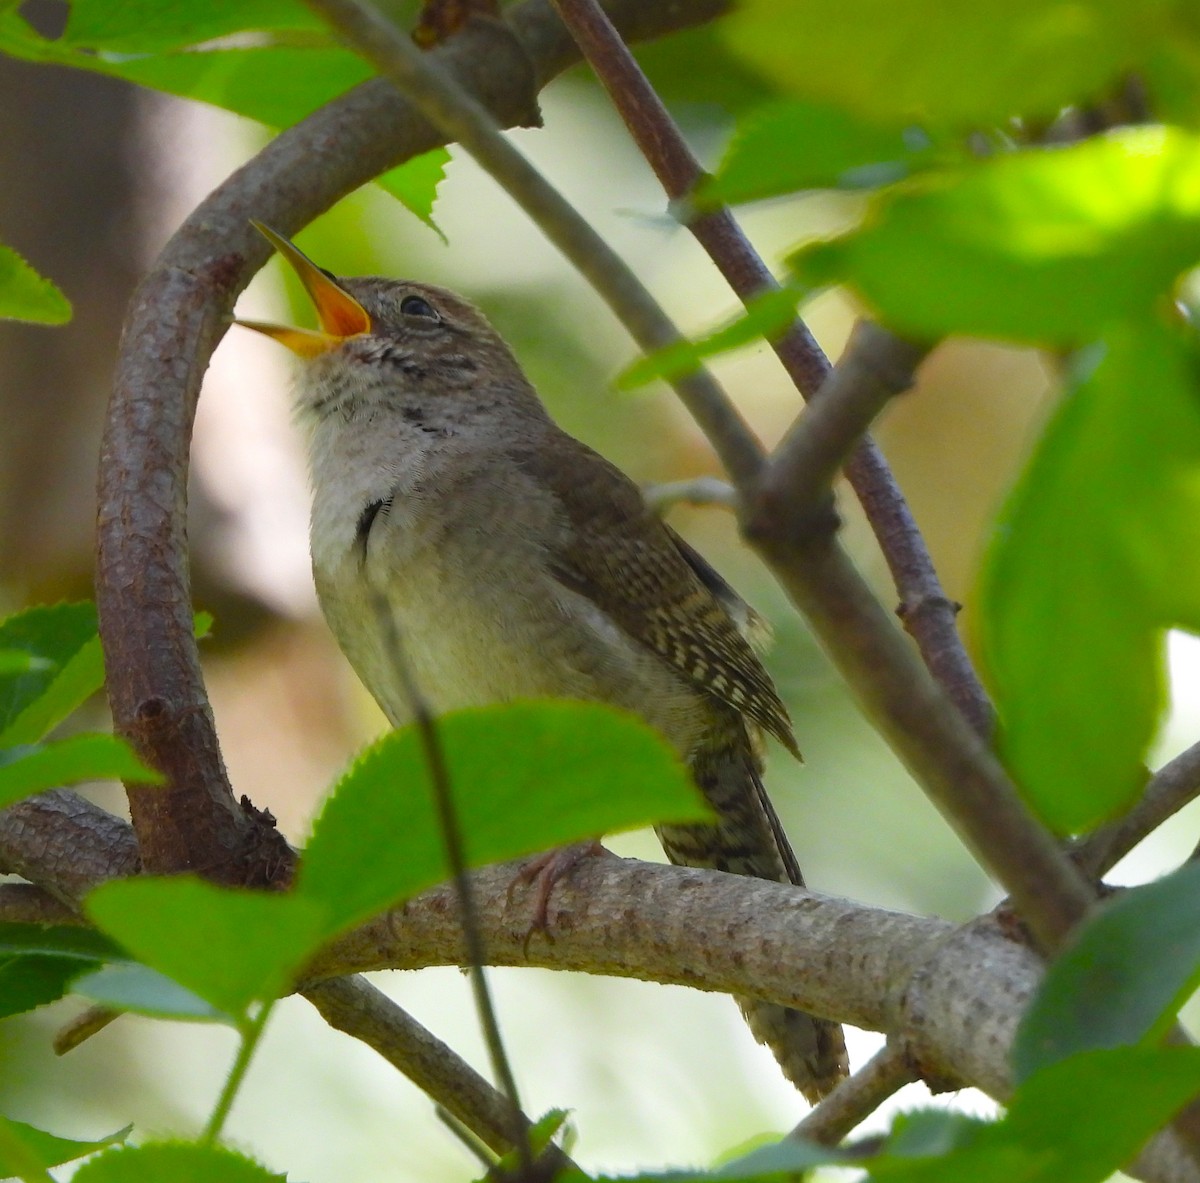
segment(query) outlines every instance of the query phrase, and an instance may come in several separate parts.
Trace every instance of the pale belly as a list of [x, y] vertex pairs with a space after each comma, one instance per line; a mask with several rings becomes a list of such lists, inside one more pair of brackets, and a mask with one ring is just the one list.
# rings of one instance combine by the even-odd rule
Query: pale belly
[[[421, 694], [436, 713], [518, 699], [559, 697], [608, 702], [634, 711], [659, 730], [686, 758], [703, 732], [706, 702], [655, 655], [623, 632], [588, 601], [525, 563], [506, 570], [510, 552], [499, 558], [475, 546], [471, 568], [444, 545], [436, 555], [409, 553], [400, 576], [394, 566], [385, 586], [397, 643], [401, 644]], [[369, 594], [363, 568], [356, 559], [342, 562], [335, 572], [315, 572], [325, 614], [351, 664], [395, 726], [407, 722], [412, 712], [396, 668], [395, 652], [378, 601]]]

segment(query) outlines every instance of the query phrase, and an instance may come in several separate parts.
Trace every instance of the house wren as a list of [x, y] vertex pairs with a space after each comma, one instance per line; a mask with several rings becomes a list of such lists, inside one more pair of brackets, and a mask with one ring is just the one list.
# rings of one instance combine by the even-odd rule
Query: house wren
[[[312, 564], [321, 606], [347, 658], [395, 726], [410, 717], [406, 695], [372, 605], [381, 599], [391, 606], [417, 684], [435, 712], [520, 698], [555, 696], [614, 703], [641, 716], [677, 748], [718, 817], [716, 824], [659, 826], [658, 834], [672, 862], [802, 885], [800, 870], [760, 780], [759, 732], [767, 731], [798, 756], [789, 718], [764, 668], [739, 627], [752, 613], [706, 561], [647, 508], [637, 487], [613, 465], [556, 427], [504, 341], [472, 305], [446, 289], [377, 278], [334, 279], [277, 234], [259, 227], [296, 271], [316, 305], [322, 328], [318, 331], [239, 321], [285, 344], [302, 359], [297, 406], [307, 426], [314, 498], [311, 521]], [[848, 1070], [840, 1027], [779, 1005], [739, 999], [754, 1035], [772, 1048], [786, 1075], [813, 1101], [829, 1092]]]

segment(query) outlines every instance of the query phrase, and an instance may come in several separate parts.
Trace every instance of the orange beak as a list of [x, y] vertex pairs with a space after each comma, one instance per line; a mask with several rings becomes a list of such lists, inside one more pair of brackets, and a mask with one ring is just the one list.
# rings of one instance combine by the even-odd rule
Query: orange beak
[[288, 240], [258, 221], [252, 220], [252, 224], [292, 266], [315, 305], [321, 326], [319, 331], [235, 318], [234, 323], [272, 337], [303, 358], [312, 359], [338, 347], [347, 339], [368, 333], [370, 329], [370, 316], [362, 306]]

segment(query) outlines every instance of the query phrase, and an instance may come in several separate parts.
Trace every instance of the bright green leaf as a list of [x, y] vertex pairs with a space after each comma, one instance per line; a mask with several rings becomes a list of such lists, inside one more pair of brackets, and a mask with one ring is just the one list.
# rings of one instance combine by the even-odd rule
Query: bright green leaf
[[377, 183], [444, 239], [444, 235], [433, 220], [432, 212], [450, 155], [446, 148], [438, 147], [411, 159], [377, 178]]
[[697, 341], [682, 340], [636, 361], [619, 376], [616, 383], [618, 389], [632, 389], [658, 378], [670, 379], [696, 370], [706, 357], [738, 348], [762, 337], [771, 339], [783, 333], [796, 317], [796, 307], [802, 296], [797, 288], [788, 286], [753, 299], [745, 313], [708, 336]]
[[50, 788], [92, 780], [114, 779], [147, 784], [161, 783], [161, 775], [138, 759], [126, 742], [114, 736], [99, 734], [81, 734], [48, 744], [0, 748], [0, 808], [8, 806], [23, 798]]
[[109, 60], [97, 58], [92, 66], [81, 53], [73, 64], [95, 69], [150, 88], [219, 106], [277, 128], [288, 127], [372, 75], [370, 67], [348, 51], [338, 48], [301, 48], [279, 47], [226, 49], [203, 52], [185, 52], [152, 57]]
[[915, 128], [907, 133], [899, 127], [868, 123], [840, 108], [802, 100], [775, 103], [751, 112], [740, 125], [715, 175], [705, 180], [693, 198], [698, 210], [756, 200], [809, 189], [875, 187], [901, 178], [930, 159], [931, 145]]
[[51, 669], [51, 663], [43, 659], [17, 649], [0, 649], [0, 677], [6, 678], [35, 671], [39, 672]]
[[71, 320], [72, 310], [70, 302], [51, 281], [41, 276], [12, 248], [0, 244], [0, 319], [5, 318], [51, 325], [61, 325]]
[[253, 1160], [227, 1148], [180, 1142], [164, 1142], [109, 1150], [84, 1164], [74, 1176], [75, 1183], [285, 1183], [285, 1176], [274, 1173]]
[[9, 1177], [22, 1171], [31, 1158], [43, 1168], [53, 1167], [94, 1152], [126, 1138], [133, 1127], [128, 1126], [100, 1139], [92, 1141], [79, 1141], [63, 1138], [18, 1121], [0, 1117], [0, 1177]]
[[84, 903], [87, 912], [103, 930], [145, 963], [181, 984], [222, 1011], [239, 1018], [252, 1003], [276, 998], [288, 988], [293, 973], [320, 942], [319, 910], [292, 895], [218, 887], [188, 875], [168, 878], [142, 877], [110, 881], [91, 892]]
[[1050, 116], [1065, 106], [1096, 98], [1151, 56], [1158, 43], [1172, 39], [1173, 0], [997, 0], [948, 5], [934, 0], [910, 0], [901, 6], [881, 0], [743, 0], [719, 27], [734, 51], [753, 69], [769, 77], [783, 92], [819, 99], [892, 124], [913, 119], [966, 128], [1000, 122], [1019, 114]]
[[[538, 701], [456, 711], [436, 721], [470, 865], [500, 861], [581, 839], [661, 821], [701, 821], [709, 816], [683, 765], [657, 733], [633, 717], [601, 705], [580, 702]], [[448, 878], [443, 839], [438, 829], [424, 756], [416, 728], [408, 727], [390, 734], [366, 751], [343, 778], [322, 810], [301, 864], [296, 891], [327, 910], [327, 930], [333, 933]]]
[[1083, 1050], [1114, 1047], [1153, 1039], [1174, 1017], [1178, 1009], [1200, 983], [1200, 866], [1192, 863], [1158, 881], [1123, 893], [1110, 900], [1073, 935], [1069, 943], [1051, 965], [1020, 1025], [1013, 1052], [1014, 1073], [1019, 1083], [1039, 1069]]
[[0, 649], [23, 651], [39, 661], [26, 672], [0, 676], [0, 745], [34, 744], [102, 686], [104, 674], [94, 604], [87, 602], [36, 607], [0, 620]]
[[299, 32], [314, 33], [326, 27], [300, 0], [121, 0], [120, 4], [105, 0], [72, 0], [69, 19], [62, 39], [65, 44], [77, 48], [112, 51], [131, 54], [149, 54], [184, 48], [244, 31]]
[[72, 983], [72, 992], [113, 1010], [134, 1012], [156, 1018], [182, 1020], [234, 1023], [233, 1016], [214, 1007], [196, 994], [161, 973], [140, 964], [130, 963], [107, 966], [79, 977]]
[[1131, 802], [1143, 783], [1142, 763], [1164, 704], [1164, 633], [1172, 625], [1200, 631], [1200, 367], [1192, 340], [1149, 321], [1109, 334], [1103, 358], [1063, 401], [1000, 520], [995, 544], [985, 569], [979, 625], [983, 656], [1001, 719], [999, 749], [1027, 800], [1047, 823], [1060, 832], [1085, 830]]
[[830, 241], [805, 247], [790, 259], [801, 283], [813, 287], [849, 282], [891, 328], [916, 337], [964, 333], [1045, 344], [1076, 345], [1092, 340], [1115, 322], [1144, 313], [1170, 294], [1181, 273], [1200, 262], [1200, 138], [1168, 127], [1127, 128], [1073, 146], [1030, 149], [956, 170], [938, 170], [880, 193], [861, 228]]

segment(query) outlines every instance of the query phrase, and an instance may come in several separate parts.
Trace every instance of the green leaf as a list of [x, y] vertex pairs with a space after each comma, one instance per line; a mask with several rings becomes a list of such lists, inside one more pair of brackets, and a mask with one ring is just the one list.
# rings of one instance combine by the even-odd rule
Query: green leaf
[[[451, 712], [437, 721], [470, 866], [504, 860], [581, 839], [661, 821], [702, 821], [710, 817], [681, 762], [658, 734], [637, 719], [609, 707], [582, 702], [536, 701]], [[444, 844], [436, 819], [424, 755], [416, 728], [406, 727], [373, 744], [341, 780], [320, 815], [300, 867], [296, 892], [326, 909], [326, 930], [332, 934], [447, 878]]]
[[56, 1000], [65, 994], [74, 979], [95, 966], [111, 960], [126, 960], [127, 954], [107, 938], [90, 929], [65, 925], [49, 926], [0, 923], [0, 1018], [21, 1013]]
[[104, 931], [122, 944], [140, 960], [186, 987], [221, 1011], [240, 1019], [253, 1002], [270, 1000], [285, 992], [296, 969], [316, 948], [321, 936], [319, 911], [296, 896], [219, 887], [188, 875], [168, 878], [141, 877], [107, 882], [90, 893], [85, 902], [86, 911]]
[[74, 1174], [74, 1183], [285, 1183], [285, 1176], [274, 1173], [253, 1160], [226, 1148], [181, 1142], [163, 1142], [109, 1150], [87, 1162]]
[[288, 127], [372, 75], [369, 65], [341, 48], [302, 48], [280, 47], [211, 50], [105, 62], [101, 71], [150, 88], [212, 104], [278, 128]]
[[851, 284], [891, 328], [916, 337], [963, 333], [1045, 344], [1076, 345], [1093, 339], [1115, 322], [1144, 313], [1170, 294], [1180, 274], [1200, 261], [1200, 138], [1168, 127], [1127, 128], [1073, 146], [1030, 149], [956, 170], [939, 170], [881, 192], [860, 229], [831, 241], [804, 248], [790, 259], [800, 282], [814, 288], [841, 281]]
[[450, 158], [447, 148], [434, 148], [379, 176], [376, 183], [401, 202], [405, 207], [446, 241], [445, 236], [435, 222], [432, 213], [438, 193], [438, 188], [445, 175], [445, 170]]
[[73, 980], [86, 970], [85, 964], [76, 958], [45, 956], [0, 956], [0, 1018], [10, 1017], [56, 1001], [66, 994]]
[[745, 313], [708, 336], [696, 341], [682, 340], [637, 360], [618, 377], [616, 383], [618, 389], [632, 389], [658, 378], [671, 379], [697, 370], [706, 357], [738, 348], [763, 337], [769, 340], [781, 335], [795, 318], [797, 305], [802, 297], [801, 291], [792, 285], [752, 299]]
[[94, 1152], [126, 1138], [133, 1126], [127, 1126], [103, 1138], [92, 1141], [79, 1141], [63, 1138], [18, 1121], [0, 1117], [0, 1177], [8, 1177], [22, 1172], [31, 1158], [43, 1168], [53, 1167]]
[[35, 671], [42, 671], [51, 668], [50, 663], [29, 653], [14, 649], [0, 649], [0, 677], [10, 677]]
[[51, 281], [41, 276], [12, 248], [0, 244], [0, 317], [49, 325], [61, 325], [71, 320], [72, 310], [70, 302]]
[[731, 51], [715, 25], [708, 23], [661, 38], [632, 46], [638, 60], [664, 102], [672, 108], [691, 107], [708, 108], [709, 124], [713, 107], [724, 113], [737, 115], [779, 98], [778, 89], [771, 81]]
[[27, 672], [0, 676], [0, 745], [34, 744], [102, 686], [104, 674], [94, 605], [87, 602], [34, 607], [0, 621], [0, 648], [25, 652], [38, 661]]
[[932, 158], [928, 139], [917, 130], [867, 122], [840, 108], [805, 100], [791, 100], [755, 110], [742, 121], [715, 175], [703, 181], [693, 198], [694, 204], [700, 210], [777, 196], [801, 190], [832, 188], [868, 188], [895, 181]]
[[123, 0], [115, 4], [108, 0], [72, 0], [68, 22], [62, 39], [64, 44], [79, 48], [134, 54], [148, 54], [184, 48], [244, 31], [313, 32], [324, 31], [325, 25], [299, 0]]
[[81, 734], [51, 743], [0, 749], [0, 809], [30, 795], [64, 785], [93, 780], [113, 779], [146, 784], [162, 783], [161, 775], [138, 759], [126, 742], [114, 736], [101, 734]]
[[234, 1023], [234, 1016], [214, 1007], [196, 994], [161, 973], [140, 964], [129, 963], [109, 966], [83, 974], [73, 982], [72, 991], [110, 1009], [137, 1013], [161, 1019]]
[[0, 50], [27, 60], [89, 70], [183, 97], [211, 103], [275, 127], [287, 127], [371, 75], [370, 67], [349, 51], [335, 46], [262, 46], [181, 51], [149, 55], [99, 54], [76, 48], [65, 42], [43, 38], [17, 15], [0, 13]]
[[1031, 1183], [1088, 1183], [1105, 1179], [1129, 1162], [1155, 1132], [1200, 1091], [1200, 1048], [1125, 1048], [1085, 1053], [1046, 1068], [1022, 1083], [1011, 1099], [1006, 1116], [995, 1128], [996, 1141], [989, 1145], [1012, 1143], [1026, 1150], [1039, 1165], [1037, 1173], [1026, 1177]]
[[996, 0], [947, 5], [934, 0], [913, 0], [898, 6], [878, 0], [846, 0], [832, 5], [821, 0], [743, 0], [719, 27], [733, 50], [750, 68], [770, 78], [783, 92], [818, 99], [887, 123], [917, 119], [964, 128], [1000, 122], [1018, 114], [1052, 116], [1062, 107], [1098, 97], [1175, 37], [1173, 0]]
[[1020, 1025], [1013, 1049], [1014, 1074], [1019, 1083], [1040, 1069], [1082, 1051], [1155, 1040], [1173, 1020], [1179, 1008], [1200, 984], [1200, 865], [1192, 863], [1154, 883], [1129, 890], [1106, 902], [1071, 938], [1067, 946], [1052, 963]]
[[86, 964], [98, 964], [111, 961], [128, 960], [128, 954], [118, 945], [94, 930], [80, 926], [0, 923], [0, 953], [25, 954], [41, 954], [73, 958]]
[[1164, 633], [1173, 625], [1200, 632], [1200, 363], [1193, 340], [1149, 320], [1109, 334], [1102, 361], [1064, 399], [1000, 520], [981, 590], [980, 642], [1001, 720], [998, 748], [1030, 805], [1058, 832], [1083, 831], [1132, 802], [1144, 782], [1142, 764], [1164, 702]]

